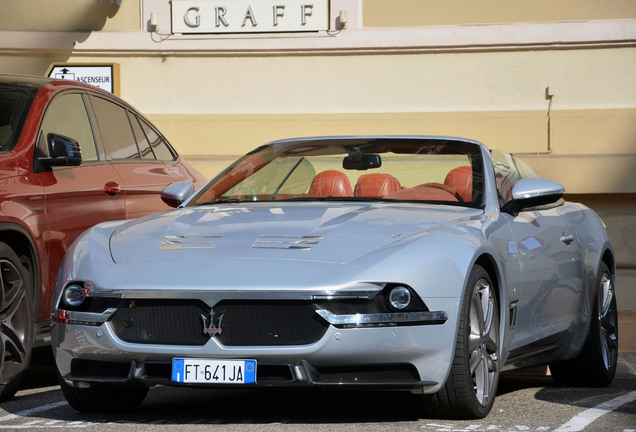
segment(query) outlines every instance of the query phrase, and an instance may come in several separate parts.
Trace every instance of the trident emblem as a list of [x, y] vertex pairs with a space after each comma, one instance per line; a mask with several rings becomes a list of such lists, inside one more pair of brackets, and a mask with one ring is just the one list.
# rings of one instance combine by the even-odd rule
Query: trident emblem
[[203, 323], [203, 333], [209, 335], [210, 337], [217, 334], [221, 334], [222, 331], [221, 326], [222, 320], [224, 315], [221, 315], [215, 323], [214, 316], [215, 315], [213, 310], [211, 307], [210, 312], [210, 327], [208, 327], [208, 318], [203, 314], [201, 314], [201, 318]]

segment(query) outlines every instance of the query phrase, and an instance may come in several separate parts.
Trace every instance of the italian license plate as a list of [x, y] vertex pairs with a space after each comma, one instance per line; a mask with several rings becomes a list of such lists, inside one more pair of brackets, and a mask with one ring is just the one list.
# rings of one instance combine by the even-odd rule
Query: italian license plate
[[252, 384], [256, 383], [256, 368], [257, 362], [254, 360], [225, 360], [193, 358], [174, 358], [172, 361], [172, 381], [180, 383], [198, 383], [221, 384]]

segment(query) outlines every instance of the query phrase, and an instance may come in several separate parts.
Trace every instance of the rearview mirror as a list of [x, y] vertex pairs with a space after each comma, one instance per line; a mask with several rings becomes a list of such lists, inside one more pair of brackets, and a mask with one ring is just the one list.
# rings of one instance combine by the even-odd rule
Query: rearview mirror
[[80, 145], [75, 139], [55, 133], [49, 133], [47, 136], [47, 143], [50, 157], [39, 158], [38, 161], [42, 167], [63, 166], [79, 166], [82, 161], [82, 154]]
[[347, 156], [343, 159], [343, 168], [347, 170], [365, 170], [373, 168], [379, 168], [381, 165], [381, 159], [380, 155], [376, 154], [370, 154], [354, 153]]
[[194, 191], [194, 184], [191, 182], [178, 182], [172, 183], [163, 188], [161, 192], [161, 198], [165, 203], [171, 207], [175, 208], [182, 204]]
[[564, 187], [560, 184], [551, 180], [532, 178], [530, 179], [521, 179], [515, 184], [512, 190], [512, 200], [504, 206], [502, 210], [508, 213], [515, 215], [521, 211], [529, 208], [556, 203], [560, 200], [565, 192]]

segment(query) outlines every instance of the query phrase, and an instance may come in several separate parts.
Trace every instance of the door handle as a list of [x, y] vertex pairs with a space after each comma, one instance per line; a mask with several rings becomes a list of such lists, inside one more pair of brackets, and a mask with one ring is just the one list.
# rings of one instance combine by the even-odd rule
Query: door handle
[[560, 238], [561, 241], [567, 245], [569, 245], [573, 242], [575, 238], [574, 235], [570, 234], [563, 233], [561, 237]]
[[121, 187], [116, 182], [110, 181], [104, 185], [104, 191], [106, 195], [111, 196], [113, 197], [118, 195], [121, 191]]

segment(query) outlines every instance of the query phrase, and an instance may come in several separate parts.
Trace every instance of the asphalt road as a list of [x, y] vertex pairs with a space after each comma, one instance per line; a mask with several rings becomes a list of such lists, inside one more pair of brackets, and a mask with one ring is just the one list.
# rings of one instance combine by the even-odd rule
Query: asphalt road
[[424, 418], [419, 414], [417, 397], [406, 393], [382, 392], [330, 392], [310, 390], [247, 390], [225, 391], [156, 387], [151, 390], [143, 405], [135, 412], [113, 415], [93, 415], [78, 413], [67, 404], [56, 383], [54, 367], [47, 350], [36, 357], [23, 386], [14, 399], [0, 405], [0, 430], [70, 430], [81, 429], [95, 431], [276, 431], [365, 431], [471, 432], [476, 431], [503, 432], [535, 431], [546, 432], [605, 431], [636, 432], [636, 353], [621, 353], [617, 378], [610, 388], [573, 388], [556, 386], [540, 369], [523, 375], [507, 374], [501, 377], [499, 392], [492, 412], [486, 419], [475, 421], [452, 421]]

